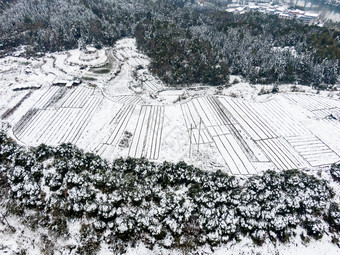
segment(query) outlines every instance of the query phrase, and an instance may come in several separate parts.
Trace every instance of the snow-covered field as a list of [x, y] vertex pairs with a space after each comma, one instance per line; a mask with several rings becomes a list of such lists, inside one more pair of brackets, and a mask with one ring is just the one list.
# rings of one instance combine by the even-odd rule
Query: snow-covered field
[[[150, 59], [138, 52], [133, 39], [119, 40], [113, 49], [104, 49], [97, 51], [91, 48], [51, 54], [39, 59], [26, 59], [19, 57], [8, 57], [0, 60], [0, 92], [1, 100], [0, 111], [2, 123], [10, 127], [10, 132], [21, 143], [27, 145], [37, 145], [41, 143], [52, 145], [68, 142], [74, 143], [84, 150], [96, 153], [110, 160], [120, 156], [145, 157], [152, 160], [165, 161], [174, 161], [183, 160], [206, 169], [221, 169], [232, 174], [251, 175], [270, 169], [283, 169], [312, 168], [330, 164], [340, 160], [340, 101], [338, 92], [323, 92], [318, 94], [310, 88], [297, 86], [298, 92], [290, 92], [291, 86], [280, 86], [280, 93], [258, 95], [260, 91], [271, 90], [262, 86], [252, 86], [242, 81], [226, 89], [194, 87], [177, 90], [165, 87], [159, 80], [151, 75], [147, 68]], [[72, 81], [82, 79], [82, 84], [72, 86]]]
[[[117, 41], [116, 47], [95, 51], [92, 47], [83, 52], [79, 50], [49, 54], [42, 58], [28, 59], [20, 57], [7, 57], [0, 60], [0, 114], [2, 126], [21, 144], [33, 146], [43, 143], [53, 145], [70, 142], [87, 151], [96, 153], [109, 160], [122, 156], [143, 157], [156, 161], [171, 161], [176, 162], [182, 160], [206, 170], [220, 170], [237, 175], [253, 175], [269, 169], [281, 170], [288, 169], [318, 169], [340, 160], [340, 108], [339, 91], [319, 92], [307, 87], [286, 85], [280, 87], [280, 92], [275, 94], [262, 92], [271, 90], [271, 86], [253, 86], [238, 77], [231, 76], [231, 82], [236, 79], [241, 81], [226, 89], [197, 86], [178, 90], [167, 87], [158, 79], [150, 74], [147, 68], [150, 59], [138, 52], [133, 38]], [[294, 243], [288, 246], [275, 247], [271, 244], [265, 247], [255, 247], [249, 239], [234, 246], [202, 251], [202, 254], [303, 254], [336, 254], [337, 248], [328, 240], [311, 242], [307, 247], [297, 247]], [[19, 250], [18, 244], [25, 244], [34, 255], [35, 250], [31, 231], [22, 225], [21, 231], [9, 237], [0, 233], [2, 244]], [[130, 248], [127, 254], [168, 254], [171, 252], [163, 249], [150, 251], [141, 244], [136, 248]], [[15, 224], [16, 218], [9, 218], [10, 224]], [[82, 80], [81, 85], [75, 85], [73, 81]], [[103, 246], [101, 254], [106, 254]]]

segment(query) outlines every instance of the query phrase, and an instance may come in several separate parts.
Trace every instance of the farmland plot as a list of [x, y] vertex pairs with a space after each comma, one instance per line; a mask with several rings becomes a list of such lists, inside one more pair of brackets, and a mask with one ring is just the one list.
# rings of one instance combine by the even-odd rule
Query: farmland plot
[[251, 138], [241, 127], [237, 121], [228, 110], [223, 105], [219, 100], [214, 97], [210, 96], [206, 98], [212, 108], [218, 115], [221, 119], [227, 126], [229, 130], [236, 140], [243, 152], [247, 157], [251, 161], [263, 161], [267, 162], [268, 160], [261, 150], [255, 145]]
[[44, 107], [45, 109], [58, 108], [62, 102], [64, 98], [67, 94], [68, 92], [68, 88], [64, 87], [60, 87], [57, 92], [52, 96], [48, 102]]
[[329, 118], [330, 119], [334, 118], [338, 116], [340, 116], [340, 108], [332, 108], [330, 109], [326, 109], [314, 110], [313, 113], [316, 117], [316, 118], [321, 119]]
[[68, 96], [61, 106], [64, 108], [82, 108], [85, 104], [90, 95], [92, 95], [94, 91], [95, 90], [90, 88], [84, 87], [77, 87], [76, 89], [72, 89], [71, 93], [68, 94]]
[[250, 107], [256, 111], [257, 115], [265, 122], [275, 130], [275, 133], [282, 136], [290, 136], [307, 135], [311, 132], [306, 128], [290, 114], [285, 110], [283, 105], [277, 100], [271, 100], [264, 103], [249, 103]]
[[[333, 163], [339, 160], [339, 156], [320, 140], [313, 135], [309, 129], [291, 115], [292, 114], [284, 110], [284, 107], [279, 100], [273, 100], [263, 103], [256, 103], [228, 98], [219, 98], [220, 101], [239, 123], [242, 128], [251, 136], [255, 143], [266, 155], [274, 164], [279, 170], [303, 168], [310, 166], [315, 166]], [[333, 100], [321, 98], [317, 98], [307, 95], [292, 95], [296, 100], [300, 100], [305, 107], [314, 112], [334, 110], [338, 102]], [[323, 120], [330, 122], [335, 126], [333, 130], [339, 125], [331, 119]], [[301, 144], [297, 143], [298, 140]]]
[[141, 97], [133, 95], [121, 95], [123, 96], [118, 96], [110, 97], [113, 101], [122, 103], [127, 104], [138, 104], [142, 103], [142, 101]]
[[285, 139], [281, 137], [282, 138], [275, 138], [256, 141], [258, 145], [266, 154], [276, 167], [281, 170], [285, 170], [303, 168], [308, 166], [307, 162], [302, 158], [299, 154]]
[[[191, 160], [190, 149], [190, 141], [187, 128], [185, 122], [181, 107], [181, 104], [172, 104], [164, 107], [164, 118], [162, 132], [162, 136], [160, 154], [159, 161], [165, 161], [170, 159], [174, 162], [182, 161], [185, 160], [189, 162]], [[214, 155], [219, 153], [215, 151]], [[213, 162], [216, 162], [215, 157]], [[208, 160], [204, 161], [208, 163]], [[221, 160], [217, 161], [221, 163]]]
[[39, 99], [34, 105], [32, 108], [37, 109], [46, 109], [46, 107], [51, 103], [49, 103], [52, 97], [56, 95], [61, 88], [56, 86], [52, 86], [54, 87], [50, 87]]
[[238, 123], [233, 125], [231, 130], [235, 129], [236, 130], [232, 132], [236, 140], [239, 144], [242, 150], [251, 162], [255, 163], [259, 163], [263, 164], [271, 162], [270, 161], [264, 152], [259, 148], [254, 140], [249, 137], [249, 136], [239, 124]]
[[324, 119], [320, 120], [322, 126], [324, 126], [324, 130], [326, 130], [336, 133], [334, 134], [339, 134], [340, 132], [340, 124], [339, 120], [331, 119], [327, 118], [329, 119]]
[[160, 151], [162, 133], [164, 118], [164, 106], [157, 106], [145, 105], [142, 106], [138, 120], [133, 136], [129, 151], [129, 156], [134, 157], [145, 157], [151, 159], [158, 159]]
[[59, 142], [66, 142], [77, 143], [83, 130], [84, 130], [90, 119], [101, 102], [103, 98], [99, 97], [90, 97], [86, 103], [81, 109], [81, 111], [77, 115], [76, 119], [72, 119], [72, 117], [69, 119], [73, 120], [64, 133]]
[[218, 136], [212, 137], [220, 153], [224, 159], [229, 169], [232, 174], [256, 174], [256, 171], [254, 167], [250, 162], [243, 152], [233, 136], [230, 133], [225, 135]]
[[[143, 58], [136, 50], [135, 46], [131, 45], [130, 46], [130, 47], [123, 46], [123, 47], [119, 49], [117, 53], [120, 54], [121, 58], [125, 59], [129, 61], [131, 65], [136, 66], [144, 66], [149, 64], [149, 61]], [[130, 41], [126, 44], [133, 43], [131, 40], [127, 39], [127, 41]]]
[[110, 122], [105, 128], [102, 132], [107, 135], [103, 138], [99, 145], [94, 149], [94, 152], [99, 154], [107, 158], [113, 158], [114, 151], [121, 140], [123, 134], [130, 120], [131, 116], [135, 109], [135, 105], [124, 105], [113, 118]]
[[256, 170], [250, 162], [250, 158], [254, 159], [252, 151], [245, 142], [236, 127], [236, 123], [229, 112], [224, 108], [219, 103], [215, 98], [210, 96], [211, 97], [204, 97], [200, 98], [195, 101], [193, 100], [196, 108], [202, 117], [204, 122], [208, 127], [209, 132], [212, 137], [217, 148], [224, 159], [232, 174], [255, 174]]
[[265, 153], [266, 157], [272, 161], [277, 168], [282, 170], [289, 169], [303, 168], [308, 166], [308, 162], [283, 138], [285, 137], [307, 135], [311, 134], [309, 130], [305, 128], [302, 124], [292, 117], [288, 112], [284, 111], [279, 102], [275, 101], [271, 101], [264, 103], [252, 103], [244, 101], [227, 98], [219, 98], [219, 100], [232, 114], [236, 121], [238, 121], [241, 128], [251, 136], [257, 147], [261, 149]]
[[50, 117], [56, 117], [55, 115], [56, 111], [45, 111], [48, 110], [54, 110], [57, 108], [51, 107], [57, 104], [66, 93], [66, 89], [59, 87], [50, 87], [35, 103], [31, 109], [17, 122], [13, 129], [15, 135], [20, 139], [24, 139], [24, 136], [27, 136], [34, 140], [32, 132], [37, 129], [37, 127], [41, 128], [41, 126], [50, 124], [49, 123], [54, 119]]
[[[54, 120], [57, 116], [56, 114], [57, 110], [37, 110], [34, 116], [31, 118], [20, 128], [18, 130], [14, 129], [14, 133], [17, 137], [20, 140], [26, 143], [38, 144], [39, 137], [43, 134], [41, 134], [45, 129], [49, 128], [49, 126]], [[20, 125], [21, 121], [18, 124]]]
[[[182, 104], [183, 115], [187, 122], [186, 124], [189, 131], [189, 135], [192, 135], [195, 143], [214, 143], [219, 152], [225, 161], [229, 169], [232, 174], [253, 174], [257, 172], [250, 161], [242, 150], [237, 140], [230, 130], [231, 130], [231, 122], [226, 113], [222, 111], [212, 97], [203, 97], [201, 98], [194, 99], [185, 104]], [[190, 131], [191, 127], [194, 127], [196, 132]], [[198, 136], [197, 131], [201, 134]]]
[[340, 155], [340, 134], [340, 121], [335, 119], [325, 118], [323, 119], [309, 119], [311, 120], [305, 122], [306, 126], [311, 130], [314, 135], [333, 150], [336, 154]]
[[[189, 103], [183, 104], [181, 106], [182, 110], [187, 129], [191, 140], [191, 143], [195, 144], [202, 143], [202, 144], [207, 143], [211, 143], [212, 141], [211, 137], [207, 129], [202, 123], [200, 115], [198, 114], [192, 101], [187, 102]], [[201, 124], [201, 129], [200, 127]]]
[[143, 82], [143, 88], [150, 92], [155, 93], [159, 92], [163, 90], [163, 86], [159, 83], [155, 81], [152, 80], [148, 80]]
[[[7, 108], [7, 110], [6, 110], [2, 113], [1, 114], [2, 110], [0, 107], [0, 118], [3, 119], [7, 119], [20, 107], [22, 103], [32, 95], [32, 91], [30, 91], [26, 93], [18, 93], [18, 95], [11, 98], [6, 106]], [[5, 106], [4, 108], [6, 109]]]
[[317, 137], [313, 135], [308, 136], [290, 137], [286, 139], [302, 156], [311, 166], [317, 166], [329, 164], [333, 163], [340, 160], [340, 157], [331, 149]]
[[[82, 132], [86, 126], [102, 99], [102, 97], [96, 97], [92, 96], [88, 93], [82, 96], [79, 96], [81, 89], [76, 89], [72, 92], [65, 88], [55, 87], [51, 87], [36, 103], [31, 110], [28, 111], [14, 127], [13, 131], [17, 138], [23, 142], [29, 144], [37, 144], [44, 143], [52, 145], [56, 145], [65, 142], [77, 143]], [[64, 95], [70, 95], [61, 106], [57, 102], [62, 99]], [[86, 91], [92, 93], [90, 89], [82, 88]], [[50, 107], [58, 105], [61, 107]]]
[[21, 140], [37, 144], [44, 143], [52, 145], [56, 145], [65, 142], [77, 143], [82, 131], [83, 131], [99, 103], [100, 103], [101, 99], [92, 97], [88, 101], [84, 108], [79, 109], [61, 108], [55, 111], [51, 110], [40, 111], [37, 118], [28, 125], [24, 132], [21, 136]]
[[30, 123], [33, 118], [35, 117], [39, 110], [35, 108], [32, 108], [23, 116], [13, 128], [13, 132], [18, 138], [18, 135], [24, 131], [26, 126]]
[[219, 100], [223, 106], [227, 109], [245, 130], [254, 140], [258, 140], [274, 138], [279, 137], [276, 133], [262, 117], [246, 102], [242, 100], [233, 99], [229, 98], [221, 97]]
[[131, 117], [133, 110], [134, 112], [135, 107], [131, 105], [129, 105], [121, 108], [121, 109], [113, 120], [112, 123], [115, 127], [113, 131], [110, 135], [106, 142], [108, 144], [116, 146], [120, 140], [120, 138], [126, 127]]
[[316, 110], [316, 116], [318, 116], [318, 111], [321, 110], [330, 110], [338, 108], [340, 108], [340, 104], [339, 101], [334, 100], [314, 95], [298, 94], [288, 94], [283, 96], [288, 99], [294, 103], [300, 105], [310, 111], [314, 113]]

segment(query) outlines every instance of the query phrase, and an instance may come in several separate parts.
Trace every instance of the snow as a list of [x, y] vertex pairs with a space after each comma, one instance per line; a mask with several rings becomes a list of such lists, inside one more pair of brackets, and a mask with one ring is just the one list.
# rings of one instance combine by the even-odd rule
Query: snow
[[217, 255], [228, 254], [255, 254], [259, 253], [264, 254], [280, 254], [285, 255], [298, 254], [315, 255], [338, 254], [338, 250], [339, 248], [331, 244], [329, 240], [321, 242], [319, 241], [313, 241], [306, 245], [302, 245], [297, 241], [287, 245], [278, 244], [276, 248], [274, 245], [267, 244], [261, 247], [254, 247], [252, 244], [246, 243], [248, 241], [243, 241], [239, 244], [226, 248], [227, 247], [220, 248], [211, 254]]
[[14, 227], [16, 230], [15, 232], [11, 231], [6, 225], [0, 223], [0, 241], [1, 239], [0, 252], [2, 254], [18, 254], [22, 251], [26, 250], [26, 254], [40, 254], [40, 247], [39, 249], [40, 242], [40, 235], [39, 231], [32, 231], [23, 225], [17, 223], [19, 222], [17, 217], [6, 217], [7, 220], [10, 226]]
[[[252, 174], [275, 168], [281, 169], [315, 167], [332, 163], [340, 160], [340, 137], [336, 135], [340, 129], [340, 121], [326, 117], [340, 113], [339, 96], [336, 91], [318, 93], [309, 87], [297, 85], [281, 85], [278, 94], [271, 94], [272, 85], [251, 85], [238, 76], [231, 76], [232, 86], [222, 89], [197, 85], [177, 90], [165, 86], [148, 71], [149, 58], [137, 51], [135, 40], [127, 38], [117, 42], [114, 48], [78, 50], [50, 54], [41, 58], [29, 59], [18, 57], [7, 57], [0, 60], [0, 115], [12, 109], [10, 116], [2, 119], [2, 123], [8, 123], [13, 134], [19, 142], [29, 145], [36, 145], [43, 142], [52, 145], [64, 142], [72, 142], [87, 151], [95, 152], [110, 160], [120, 156], [143, 156], [156, 161], [175, 161], [183, 160], [205, 169], [215, 170], [217, 169], [234, 174]], [[319, 142], [313, 159], [303, 147], [295, 146], [291, 138], [299, 139], [307, 136]], [[77, 87], [52, 87], [51, 83], [64, 79], [69, 83], [74, 79], [82, 79], [83, 83]], [[37, 86], [37, 79], [41, 88], [32, 90], [29, 88]], [[13, 88], [27, 88], [22, 91], [13, 91]], [[281, 155], [281, 163], [275, 155]], [[27, 115], [30, 109], [33, 115]], [[127, 139], [125, 134], [131, 134]]]
[[[279, 244], [275, 246], [272, 244], [266, 244], [262, 246], [254, 246], [251, 240], [245, 238], [245, 240], [237, 244], [228, 244], [223, 247], [216, 248], [213, 250], [204, 247], [197, 251], [197, 254], [222, 255], [227, 255], [242, 254], [246, 255], [257, 254], [272, 254], [289, 255], [293, 254], [306, 255], [336, 255], [339, 251], [337, 246], [331, 244], [329, 240], [315, 241], [312, 240], [309, 244], [302, 244], [297, 241], [291, 244], [287, 245]], [[170, 250], [162, 248], [157, 247], [153, 250], [146, 248], [144, 244], [140, 244], [136, 247], [132, 248], [133, 247], [128, 248], [126, 255], [148, 254], [153, 255], [158, 254], [181, 255], [186, 253], [185, 251], [175, 250]], [[109, 254], [102, 250], [101, 254]], [[328, 237], [323, 239], [329, 239]]]
[[[114, 47], [100, 50], [88, 48], [86, 53], [78, 49], [66, 52], [53, 53], [40, 58], [27, 59], [13, 56], [0, 59], [0, 113], [2, 126], [7, 126], [9, 134], [21, 144], [32, 145], [43, 143], [55, 145], [65, 142], [72, 142], [86, 151], [94, 152], [111, 161], [120, 156], [144, 156], [156, 162], [168, 161], [177, 162], [182, 160], [208, 171], [221, 170], [230, 174], [253, 175], [269, 169], [308, 169], [313, 174], [323, 176], [336, 192], [335, 200], [339, 202], [339, 185], [331, 181], [327, 165], [340, 160], [340, 121], [335, 118], [340, 112], [340, 94], [336, 91], [316, 91], [309, 87], [297, 85], [280, 85], [279, 93], [271, 94], [273, 85], [251, 85], [239, 76], [230, 76], [232, 86], [221, 89], [198, 85], [176, 89], [167, 87], [148, 71], [150, 60], [136, 49], [135, 39], [126, 38], [117, 42]], [[207, 254], [322, 254], [338, 254], [340, 249], [331, 243], [331, 236], [324, 235], [323, 239], [318, 241], [312, 240], [306, 245], [298, 235], [290, 244], [279, 244], [265, 243], [262, 247], [255, 246], [250, 238], [243, 238], [240, 243], [231, 242], [213, 250], [206, 247], [200, 248], [198, 253]], [[14, 233], [9, 231], [4, 224], [0, 223], [0, 253], [18, 253], [25, 248], [28, 254], [39, 254], [43, 230], [32, 231], [22, 225], [17, 217], [7, 217], [8, 222], [18, 230]], [[157, 246], [151, 251], [142, 244], [128, 248], [127, 254], [187, 254], [186, 251], [161, 248]], [[74, 220], [67, 223], [70, 234], [67, 245], [76, 245], [83, 220]], [[116, 212], [104, 204], [99, 208], [104, 213], [116, 213], [121, 215], [118, 221], [120, 233], [128, 230], [129, 226], [124, 217], [124, 209]], [[75, 79], [82, 79], [82, 85], [65, 87], [51, 86], [58, 80], [69, 82]], [[36, 188], [27, 179], [23, 184], [24, 189], [34, 197]], [[73, 188], [68, 194], [75, 200], [84, 195], [82, 189]], [[112, 254], [107, 245], [103, 244], [98, 254]], [[191, 209], [190, 200], [186, 198], [184, 216]], [[175, 222], [169, 220], [168, 226], [175, 231], [179, 228]], [[183, 190], [173, 191], [177, 198], [183, 198]], [[165, 247], [170, 246], [173, 241], [169, 236], [164, 242]], [[97, 209], [95, 204], [89, 204], [87, 211]], [[64, 240], [59, 238], [56, 245], [65, 246]], [[294, 205], [298, 202], [287, 198], [286, 202]], [[45, 188], [46, 198], [50, 198], [51, 193]], [[258, 209], [254, 207], [248, 214], [257, 213]], [[277, 218], [277, 225], [287, 223]], [[96, 227], [101, 228], [104, 223], [100, 222]], [[152, 231], [159, 231], [156, 224]], [[53, 174], [55, 169], [51, 168], [49, 173]], [[294, 49], [275, 49], [293, 51]], [[213, 213], [209, 208], [207, 215]], [[79, 183], [83, 180], [73, 180]], [[214, 239], [213, 233], [209, 239]]]

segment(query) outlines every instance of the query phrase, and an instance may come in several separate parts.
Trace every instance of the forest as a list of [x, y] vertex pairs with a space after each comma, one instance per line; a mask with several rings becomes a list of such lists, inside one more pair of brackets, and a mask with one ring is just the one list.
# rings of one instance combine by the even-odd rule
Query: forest
[[[0, 206], [6, 209], [0, 216], [3, 222], [12, 215], [19, 216], [24, 224], [34, 231], [41, 227], [50, 233], [45, 241], [50, 245], [41, 245], [43, 254], [50, 254], [54, 249], [53, 243], [59, 238], [67, 239], [72, 238], [75, 231], [70, 229], [71, 222], [78, 221], [81, 225], [75, 250], [79, 254], [94, 254], [104, 241], [116, 253], [122, 254], [129, 245], [142, 242], [151, 249], [156, 245], [167, 248], [177, 248], [189, 252], [205, 245], [213, 247], [230, 242], [238, 242], [245, 238], [251, 238], [256, 245], [261, 245], [265, 242], [285, 243], [298, 236], [307, 244], [311, 239], [319, 239], [326, 235], [331, 235], [335, 244], [339, 245], [339, 241], [336, 237], [340, 229], [339, 205], [335, 202], [334, 193], [327, 181], [298, 170], [289, 170], [281, 172], [267, 171], [257, 176], [248, 177], [242, 180], [219, 171], [205, 171], [183, 163], [154, 163], [143, 159], [118, 159], [111, 163], [93, 154], [84, 152], [71, 144], [62, 144], [56, 148], [44, 145], [28, 148], [19, 145], [5, 134], [0, 132]], [[335, 181], [339, 181], [340, 164], [331, 166], [330, 172]], [[16, 226], [8, 226], [11, 230]]]
[[201, 83], [213, 85], [228, 85], [229, 74], [241, 75], [252, 83], [270, 84], [275, 83], [297, 83], [322, 88], [330, 87], [337, 82], [339, 71], [338, 62], [340, 58], [339, 32], [328, 28], [304, 25], [296, 20], [283, 20], [274, 15], [268, 15], [255, 12], [242, 15], [228, 13], [197, 5], [195, 0], [166, 0], [108, 1], [104, 0], [90, 1], [84, 0], [80, 1], [72, 0], [63, 1], [49, 0], [18, 0], [6, 5], [0, 12], [0, 55], [4, 55], [21, 45], [26, 45], [26, 54], [31, 55], [38, 52], [56, 51], [75, 48], [79, 45], [92, 44], [98, 48], [105, 46], [112, 46], [119, 38], [136, 36], [139, 49], [147, 54], [151, 59], [150, 70], [168, 84], [179, 86]]

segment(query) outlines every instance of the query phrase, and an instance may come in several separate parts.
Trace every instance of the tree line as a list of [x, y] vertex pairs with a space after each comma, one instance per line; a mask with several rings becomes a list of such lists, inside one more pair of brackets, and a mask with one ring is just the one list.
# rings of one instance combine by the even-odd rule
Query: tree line
[[[17, 215], [31, 230], [42, 229], [41, 233], [49, 233], [47, 237], [41, 236], [43, 244], [47, 242], [51, 250], [67, 248], [53, 246], [58, 243], [69, 243], [65, 240], [76, 238], [77, 242], [75, 249], [77, 254], [95, 254], [103, 242], [115, 253], [122, 254], [128, 246], [142, 241], [150, 250], [156, 245], [161, 247], [182, 249], [186, 254], [203, 246], [215, 247], [231, 242], [237, 242], [249, 237], [258, 245], [268, 242], [276, 243], [280, 242], [287, 243], [299, 236], [304, 243], [312, 239], [319, 239], [326, 235], [333, 235], [333, 241], [339, 245], [340, 220], [339, 205], [334, 197], [335, 193], [330, 187], [328, 181], [317, 178], [302, 171], [292, 170], [279, 172], [267, 171], [259, 175], [240, 179], [220, 171], [213, 172], [199, 169], [182, 162], [175, 163], [165, 162], [156, 164], [145, 159], [125, 158], [109, 162], [91, 153], [86, 153], [71, 144], [62, 144], [57, 147], [51, 147], [43, 144], [37, 147], [26, 148], [19, 145], [5, 134], [0, 131], [0, 206], [6, 215]], [[339, 177], [339, 165], [333, 165], [330, 171], [333, 177]], [[80, 229], [73, 229], [71, 222], [77, 222], [81, 225]], [[49, 254], [53, 252], [45, 251], [41, 253]], [[65, 241], [58, 242], [58, 237]]]

